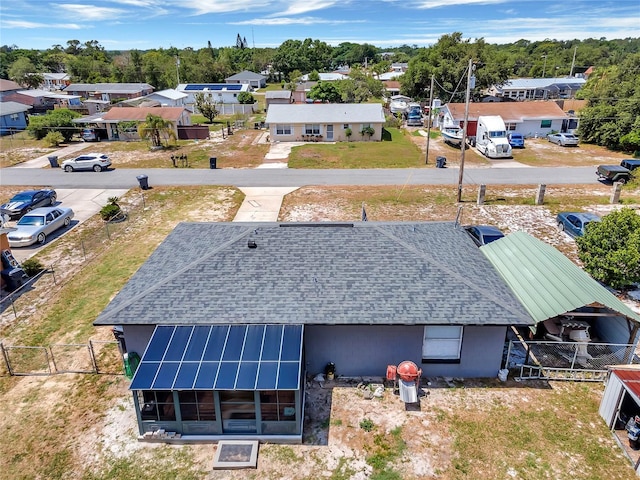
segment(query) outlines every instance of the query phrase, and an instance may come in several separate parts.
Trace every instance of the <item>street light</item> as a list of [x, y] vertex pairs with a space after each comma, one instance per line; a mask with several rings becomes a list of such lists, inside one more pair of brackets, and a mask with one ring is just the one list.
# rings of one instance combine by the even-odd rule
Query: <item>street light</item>
[[547, 59], [547, 55], [541, 55], [543, 56], [540, 58], [544, 58], [544, 62], [542, 75], [543, 79], [545, 77], [546, 65]]

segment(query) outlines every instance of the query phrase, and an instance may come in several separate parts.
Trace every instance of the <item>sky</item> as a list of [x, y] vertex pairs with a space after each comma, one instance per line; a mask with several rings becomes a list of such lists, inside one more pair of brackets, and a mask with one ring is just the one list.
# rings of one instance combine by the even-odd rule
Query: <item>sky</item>
[[463, 38], [473, 40], [483, 37], [486, 42], [499, 44], [512, 43], [520, 39], [538, 41], [547, 39], [564, 40], [594, 38], [619, 39], [640, 36], [640, 0], [574, 0], [570, 2], [553, 0], [224, 0], [107, 0], [95, 1], [3, 0], [0, 4], [0, 45], [14, 45], [28, 49], [46, 49], [58, 44], [65, 47], [68, 40], [78, 40], [82, 43], [95, 39], [107, 50], [170, 48], [204, 48], [210, 40], [213, 47], [234, 46], [238, 34], [247, 40], [250, 47], [277, 47], [287, 39], [317, 39], [334, 46], [343, 42], [368, 43], [381, 48], [405, 45], [431, 46], [443, 35], [461, 31]]

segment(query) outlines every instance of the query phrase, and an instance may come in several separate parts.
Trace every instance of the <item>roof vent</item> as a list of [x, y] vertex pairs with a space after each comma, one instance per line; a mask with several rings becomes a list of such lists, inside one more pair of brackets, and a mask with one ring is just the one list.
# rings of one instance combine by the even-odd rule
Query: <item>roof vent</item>
[[253, 249], [257, 248], [257, 245], [255, 241], [253, 240], [249, 240], [248, 243], [248, 248]]

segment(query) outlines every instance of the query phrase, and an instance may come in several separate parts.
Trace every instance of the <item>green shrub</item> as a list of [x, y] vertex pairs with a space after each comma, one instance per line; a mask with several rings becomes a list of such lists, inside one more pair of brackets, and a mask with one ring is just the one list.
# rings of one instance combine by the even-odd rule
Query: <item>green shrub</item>
[[60, 132], [56, 131], [49, 131], [51, 132], [47, 133], [43, 140], [46, 146], [55, 147], [59, 146], [60, 144], [64, 142], [64, 138], [62, 134]]
[[106, 221], [110, 220], [116, 215], [120, 212], [120, 207], [116, 204], [107, 204], [100, 210], [100, 214], [102, 219]]
[[37, 260], [33, 258], [31, 258], [24, 261], [21, 266], [25, 273], [30, 277], [32, 277], [45, 270], [44, 266]]
[[372, 420], [368, 418], [364, 418], [360, 423], [360, 428], [368, 432], [372, 431], [374, 427], [374, 424]]

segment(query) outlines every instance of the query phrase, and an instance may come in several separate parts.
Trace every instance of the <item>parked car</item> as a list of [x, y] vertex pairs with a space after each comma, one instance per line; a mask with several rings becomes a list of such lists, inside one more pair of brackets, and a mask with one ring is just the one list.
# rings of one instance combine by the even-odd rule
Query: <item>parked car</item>
[[622, 160], [620, 165], [630, 171], [634, 171], [635, 169], [640, 167], [640, 159], [626, 159]]
[[569, 235], [573, 237], [582, 236], [585, 232], [588, 225], [593, 222], [600, 222], [601, 218], [597, 215], [589, 213], [577, 212], [560, 212], [556, 218], [558, 227], [561, 231], [565, 231]]
[[69, 226], [74, 215], [73, 209], [66, 207], [42, 207], [33, 210], [22, 217], [16, 225], [15, 230], [9, 232], [7, 236], [11, 247], [19, 247], [31, 245], [35, 243], [44, 244], [48, 235], [61, 228]]
[[54, 189], [42, 189], [40, 190], [27, 190], [14, 195], [7, 203], [0, 205], [0, 214], [8, 215], [10, 219], [20, 218], [25, 214], [38, 207], [53, 206], [57, 199], [57, 195]]
[[523, 134], [514, 132], [511, 132], [507, 134], [507, 138], [512, 148], [525, 148], [525, 138]]
[[111, 161], [107, 155], [98, 153], [90, 153], [81, 155], [73, 159], [65, 160], [61, 165], [65, 172], [72, 172], [78, 170], [92, 170], [96, 172], [99, 172], [106, 169], [111, 165]]
[[107, 139], [108, 137], [107, 130], [98, 128], [84, 128], [81, 133], [81, 138], [86, 142], [99, 142], [103, 139]]
[[577, 146], [579, 141], [578, 137], [573, 134], [567, 133], [554, 133], [547, 136], [549, 142], [555, 143], [562, 146]]
[[505, 236], [501, 230], [494, 226], [488, 225], [477, 225], [475, 226], [468, 226], [464, 228], [473, 240], [478, 246], [482, 246], [497, 240]]
[[613, 182], [618, 182], [623, 184], [629, 181], [631, 177], [631, 171], [628, 169], [619, 165], [598, 165], [596, 172], [600, 180], [604, 181]]

